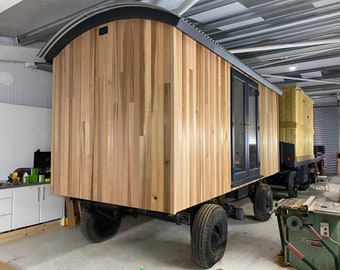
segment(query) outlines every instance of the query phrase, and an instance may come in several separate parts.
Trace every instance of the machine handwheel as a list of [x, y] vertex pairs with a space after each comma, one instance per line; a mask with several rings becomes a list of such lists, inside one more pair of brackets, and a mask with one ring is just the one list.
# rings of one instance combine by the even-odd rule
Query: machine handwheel
[[227, 216], [226, 212], [220, 205], [212, 204], [204, 204], [198, 211], [194, 220], [192, 228], [191, 243], [192, 255], [195, 262], [199, 265], [204, 268], [210, 268], [223, 257], [226, 248], [228, 231]]
[[114, 236], [118, 230], [120, 226], [121, 222], [121, 218], [111, 218], [103, 215], [99, 213], [94, 210], [87, 210], [83, 209], [80, 221], [80, 225], [81, 231], [85, 239], [86, 239], [90, 242], [95, 243], [99, 243], [104, 241]]
[[254, 204], [253, 202], [254, 213], [257, 220], [262, 221], [268, 221], [271, 216], [271, 212], [273, 208], [273, 196], [271, 188], [268, 184], [259, 184], [256, 188], [256, 189], [254, 197]]

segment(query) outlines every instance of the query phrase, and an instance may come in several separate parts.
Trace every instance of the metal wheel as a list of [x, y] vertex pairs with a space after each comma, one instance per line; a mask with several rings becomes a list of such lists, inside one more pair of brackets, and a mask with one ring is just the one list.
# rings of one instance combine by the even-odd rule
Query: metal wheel
[[199, 210], [195, 218], [192, 228], [191, 246], [193, 259], [199, 265], [204, 268], [210, 268], [223, 257], [225, 251], [227, 240], [228, 227], [227, 222], [227, 216], [225, 210], [221, 206], [213, 204], [204, 204]]
[[93, 210], [85, 210], [84, 208], [81, 218], [80, 223], [81, 231], [85, 239], [87, 239], [89, 242], [96, 243], [102, 242], [112, 237], [118, 230], [120, 226], [121, 220], [120, 218], [111, 218], [103, 215]]
[[268, 184], [261, 184], [259, 185], [258, 185], [255, 192], [254, 203], [253, 205], [254, 209], [254, 213], [257, 220], [262, 221], [267, 221], [271, 217], [271, 213], [270, 213], [273, 208], [273, 196], [271, 188]]
[[298, 188], [297, 181], [296, 172], [294, 171], [290, 171], [287, 177], [287, 188], [288, 196], [291, 198], [296, 198], [297, 196], [297, 192]]

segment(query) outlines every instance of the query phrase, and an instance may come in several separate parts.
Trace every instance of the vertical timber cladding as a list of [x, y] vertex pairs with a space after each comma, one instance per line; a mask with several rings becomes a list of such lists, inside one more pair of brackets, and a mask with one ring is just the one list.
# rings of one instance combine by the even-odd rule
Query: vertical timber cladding
[[176, 29], [175, 33], [174, 54], [175, 67], [174, 78], [174, 102], [173, 123], [174, 149], [172, 177], [173, 185], [173, 205], [170, 211], [175, 212], [179, 210], [213, 198], [230, 191], [231, 177], [230, 158], [231, 154], [230, 149], [230, 66], [226, 61]]
[[279, 99], [280, 114], [279, 121], [280, 131], [279, 133], [280, 141], [294, 144], [295, 146], [296, 161], [301, 161], [315, 158], [314, 157], [314, 135], [313, 106], [314, 102], [296, 85], [282, 87], [283, 95]]
[[[53, 63], [52, 184], [53, 192], [61, 195], [151, 210], [174, 213], [231, 191], [230, 84], [230, 64], [174, 27], [158, 22], [139, 19], [130, 19], [111, 22], [89, 30], [72, 41], [54, 58]], [[278, 171], [272, 160], [278, 160], [277, 141], [277, 94], [260, 84], [260, 139], [261, 175], [268, 176]]]
[[156, 22], [137, 20], [122, 20], [103, 25], [92, 29], [77, 37], [54, 58], [53, 105], [52, 178], [54, 192], [62, 195], [91, 200], [160, 211], [168, 211], [170, 199], [170, 158], [171, 150], [170, 113], [173, 72], [173, 30], [171, 26]]
[[259, 84], [259, 123], [260, 129], [259, 133], [260, 139], [260, 174], [265, 177], [271, 176], [279, 171], [279, 140], [278, 142], [279, 134], [279, 128], [278, 124], [279, 120], [279, 95], [263, 85]]
[[81, 197], [91, 199], [91, 193], [93, 169], [92, 164], [94, 150], [93, 138], [94, 140], [94, 82], [95, 78], [94, 73], [94, 45], [95, 31], [91, 30], [79, 37], [70, 44], [54, 59], [53, 68], [52, 117], [52, 140], [51, 144], [52, 152], [52, 178], [51, 187], [54, 193], [68, 196]]

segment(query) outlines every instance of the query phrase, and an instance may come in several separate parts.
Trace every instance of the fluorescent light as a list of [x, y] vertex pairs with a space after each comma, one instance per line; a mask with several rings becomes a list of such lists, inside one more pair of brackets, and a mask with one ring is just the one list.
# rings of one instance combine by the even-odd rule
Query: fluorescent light
[[289, 66], [289, 70], [291, 71], [295, 71], [297, 67], [295, 66], [297, 65], [293, 64]]
[[13, 6], [22, 1], [23, 0], [0, 0], [0, 13], [8, 9]]

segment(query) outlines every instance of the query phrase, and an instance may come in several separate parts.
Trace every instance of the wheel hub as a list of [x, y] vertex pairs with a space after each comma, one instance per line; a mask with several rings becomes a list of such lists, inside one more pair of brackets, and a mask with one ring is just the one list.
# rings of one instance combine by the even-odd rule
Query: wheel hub
[[212, 233], [211, 244], [211, 249], [215, 251], [220, 245], [221, 239], [221, 235], [222, 231], [220, 226], [216, 225], [215, 225]]

